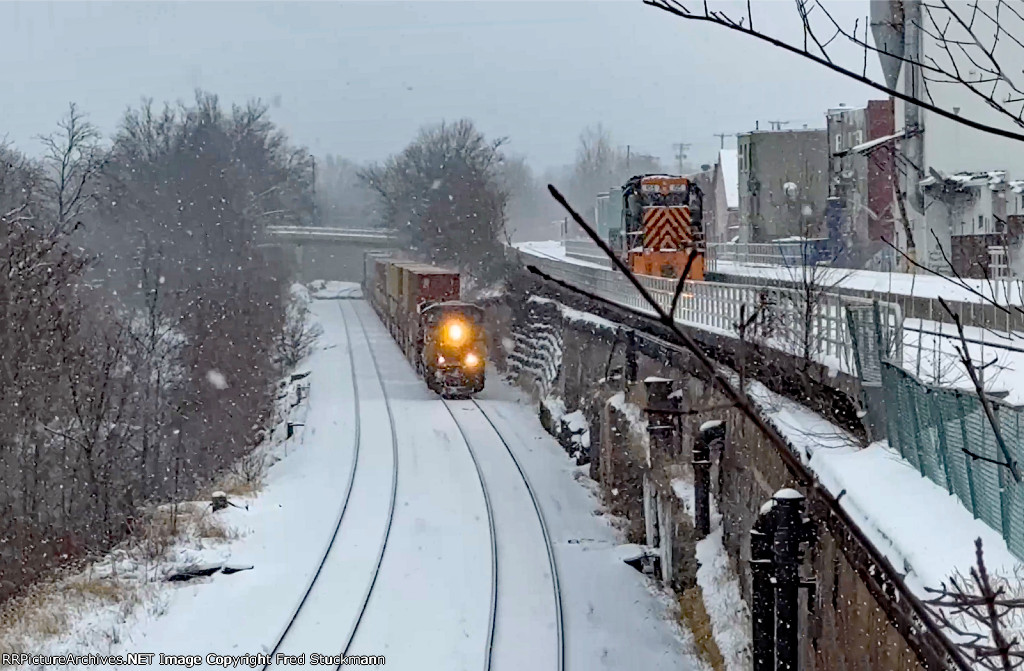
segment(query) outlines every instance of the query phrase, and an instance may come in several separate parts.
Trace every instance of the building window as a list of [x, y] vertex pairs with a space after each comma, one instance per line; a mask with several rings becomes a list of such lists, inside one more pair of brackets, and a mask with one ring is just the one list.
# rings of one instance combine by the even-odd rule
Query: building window
[[984, 216], [979, 214], [978, 219], [978, 228], [979, 232], [984, 230]]
[[863, 143], [863, 130], [857, 130], [854, 134], [854, 146], [857, 146]]
[[835, 152], [838, 153], [842, 151], [842, 134], [835, 134]]

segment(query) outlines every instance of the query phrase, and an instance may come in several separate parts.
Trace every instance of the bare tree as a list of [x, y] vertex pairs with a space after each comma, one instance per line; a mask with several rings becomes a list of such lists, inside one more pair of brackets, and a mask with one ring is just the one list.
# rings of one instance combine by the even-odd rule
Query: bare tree
[[58, 123], [59, 131], [40, 138], [45, 147], [44, 164], [46, 169], [44, 175], [47, 194], [52, 201], [56, 216], [56, 223], [63, 227], [71, 220], [76, 218], [94, 202], [96, 181], [105, 161], [105, 153], [100, 146], [100, 133], [85, 117], [73, 102], [69, 104], [67, 114]]
[[980, 538], [975, 541], [976, 555], [976, 566], [971, 568], [969, 578], [954, 576], [939, 588], [925, 588], [936, 597], [927, 601], [932, 611], [945, 628], [959, 638], [961, 647], [974, 659], [979, 668], [995, 671], [1011, 671], [1024, 667], [1024, 651], [1017, 637], [1011, 637], [1009, 620], [1019, 615], [1024, 607], [1024, 599], [1007, 597], [1008, 586], [1005, 581], [990, 576], [984, 561], [982, 542]]
[[439, 263], [454, 263], [484, 279], [500, 277], [504, 257], [500, 242], [504, 236], [505, 210], [509, 197], [501, 178], [500, 170], [503, 159], [501, 148], [507, 141], [503, 138], [488, 140], [468, 119], [422, 128], [416, 139], [397, 155], [391, 157], [382, 165], [372, 166], [362, 172], [364, 179], [379, 196], [384, 223], [398, 231], [412, 251]]
[[801, 245], [801, 254], [797, 264], [786, 267], [795, 286], [795, 291], [789, 295], [790, 310], [785, 311], [796, 316], [796, 323], [791, 324], [791, 331], [804, 371], [821, 352], [823, 341], [828, 335], [827, 322], [829, 318], [842, 319], [841, 307], [834, 302], [835, 289], [851, 275], [852, 271], [833, 267], [816, 258], [806, 243]]
[[628, 147], [624, 148], [616, 146], [610, 132], [603, 125], [599, 124], [584, 129], [580, 134], [575, 161], [569, 183], [571, 192], [575, 198], [582, 200], [593, 198], [597, 193], [605, 191], [612, 187], [621, 186], [626, 180], [635, 175], [661, 172], [663, 168], [657, 158]]
[[294, 297], [288, 306], [286, 319], [284, 327], [280, 333], [277, 346], [277, 359], [284, 370], [291, 369], [310, 353], [313, 345], [322, 333], [322, 329], [317, 325], [311, 323], [309, 310], [305, 303]]

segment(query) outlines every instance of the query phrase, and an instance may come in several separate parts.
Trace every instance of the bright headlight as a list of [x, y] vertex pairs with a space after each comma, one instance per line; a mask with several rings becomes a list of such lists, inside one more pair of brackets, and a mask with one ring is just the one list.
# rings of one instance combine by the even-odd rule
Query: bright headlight
[[464, 359], [464, 363], [466, 367], [470, 368], [474, 368], [479, 365], [480, 361], [479, 357], [473, 353], [468, 353]]
[[459, 344], [465, 339], [465, 330], [463, 326], [456, 322], [454, 322], [447, 325], [445, 332], [447, 340], [454, 344]]

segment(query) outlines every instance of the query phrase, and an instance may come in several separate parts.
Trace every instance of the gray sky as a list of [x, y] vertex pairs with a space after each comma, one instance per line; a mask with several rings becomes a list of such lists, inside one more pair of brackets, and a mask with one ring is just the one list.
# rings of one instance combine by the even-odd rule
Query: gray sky
[[[35, 135], [50, 131], [70, 100], [77, 102], [106, 133], [112, 132], [125, 108], [148, 96], [160, 101], [190, 98], [196, 86], [218, 93], [227, 103], [257, 96], [275, 102], [274, 119], [316, 154], [333, 153], [360, 161], [379, 159], [404, 147], [421, 124], [465, 116], [474, 119], [488, 135], [509, 135], [511, 151], [526, 155], [535, 168], [571, 162], [581, 128], [602, 121], [617, 142], [670, 160], [675, 142], [691, 142], [690, 161], [708, 162], [720, 143], [713, 133], [751, 130], [756, 120], [791, 120], [791, 127], [823, 126], [827, 107], [864, 104], [871, 91], [801, 59], [714, 26], [685, 22], [634, 0], [614, 2], [374, 2], [344, 3], [262, 2], [98, 3], [0, 2], [4, 47], [0, 52], [0, 133], [29, 154], [40, 151]], [[794, 2], [754, 0], [757, 26], [791, 38], [799, 35]], [[829, 7], [849, 21], [868, 12], [866, 0], [835, 0]]]

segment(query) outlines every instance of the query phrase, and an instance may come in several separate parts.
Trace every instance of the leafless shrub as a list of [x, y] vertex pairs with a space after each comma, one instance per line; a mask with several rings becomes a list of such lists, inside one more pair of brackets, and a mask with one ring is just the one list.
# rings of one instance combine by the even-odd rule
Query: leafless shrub
[[320, 326], [312, 322], [308, 306], [299, 299], [294, 299], [289, 303], [284, 328], [281, 330], [277, 345], [277, 353], [278, 361], [282, 369], [286, 371], [293, 368], [310, 353], [315, 342], [323, 334]]

